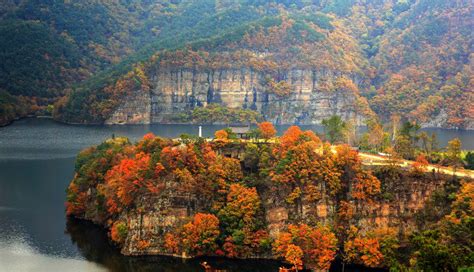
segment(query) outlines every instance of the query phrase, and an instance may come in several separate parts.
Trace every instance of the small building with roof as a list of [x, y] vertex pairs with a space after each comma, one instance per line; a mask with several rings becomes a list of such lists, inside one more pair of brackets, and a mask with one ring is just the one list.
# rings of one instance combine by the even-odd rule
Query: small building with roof
[[249, 125], [245, 126], [239, 125], [232, 125], [228, 127], [232, 132], [232, 133], [236, 134], [237, 138], [244, 139], [249, 139], [250, 137], [250, 131], [251, 129]]

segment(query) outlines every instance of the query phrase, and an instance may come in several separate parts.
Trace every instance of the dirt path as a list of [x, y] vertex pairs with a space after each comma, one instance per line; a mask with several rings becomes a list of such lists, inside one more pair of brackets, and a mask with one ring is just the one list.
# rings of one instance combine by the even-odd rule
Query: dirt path
[[[390, 158], [383, 156], [377, 155], [361, 152], [359, 152], [359, 155], [362, 159], [364, 164], [369, 165], [388, 165]], [[449, 167], [439, 166], [440, 165], [429, 164], [426, 168], [425, 172], [431, 172], [434, 170], [438, 172], [450, 175], [453, 175], [453, 169]], [[474, 171], [470, 170], [462, 169], [456, 169], [455, 175], [459, 177], [468, 177], [474, 179]], [[415, 161], [406, 160], [400, 159], [402, 160], [397, 160], [396, 164], [402, 167], [407, 167], [412, 165]]]
[[[365, 165], [387, 165], [394, 162], [389, 162], [390, 158], [386, 156], [377, 155], [363, 152], [359, 152], [359, 155]], [[427, 164], [429, 165], [425, 168], [425, 172], [431, 172], [434, 170], [437, 172], [446, 174], [453, 175], [453, 170], [451, 167], [447, 167], [431, 164]], [[456, 169], [455, 175], [459, 177], [466, 177], [474, 179], [474, 171], [465, 169]], [[402, 167], [408, 167], [415, 163], [414, 161], [400, 159], [396, 161], [396, 164]], [[240, 139], [238, 140], [243, 142], [262, 143], [274, 143], [275, 141], [274, 139], [266, 140], [258, 139], [260, 140], [254, 140]], [[331, 148], [332, 152], [336, 153], [336, 146], [332, 144]], [[214, 139], [210, 138], [206, 141], [214, 141]]]

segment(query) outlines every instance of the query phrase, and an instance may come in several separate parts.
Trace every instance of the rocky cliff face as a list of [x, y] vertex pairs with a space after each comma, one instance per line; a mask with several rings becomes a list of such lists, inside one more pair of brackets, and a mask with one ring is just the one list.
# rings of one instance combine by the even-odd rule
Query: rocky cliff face
[[[449, 116], [445, 109], [441, 109], [440, 112], [431, 119], [428, 121], [421, 124], [422, 127], [433, 128], [442, 128], [455, 129], [459, 129], [459, 127], [451, 125], [449, 122]], [[470, 130], [474, 130], [474, 118], [472, 118], [468, 116], [465, 120], [463, 129]]]
[[[368, 232], [378, 229], [393, 229], [403, 240], [409, 234], [418, 229], [416, 218], [417, 212], [424, 208], [426, 203], [434, 192], [443, 186], [446, 180], [436, 175], [427, 174], [425, 177], [411, 178], [407, 176], [400, 180], [399, 183], [391, 188], [389, 192], [385, 192], [386, 197], [380, 197], [369, 205], [358, 206], [354, 207], [356, 215], [351, 223], [360, 227], [362, 232]], [[275, 205], [275, 200], [271, 197], [266, 197], [266, 219], [268, 223], [269, 234], [273, 237], [277, 237], [280, 232], [286, 228], [288, 224], [294, 221], [319, 222], [324, 224], [335, 225], [334, 219], [338, 216], [335, 204], [330, 199], [327, 194], [322, 193], [324, 189], [320, 188], [322, 198], [316, 203], [303, 203], [302, 210], [299, 214], [292, 209], [288, 209], [285, 205]]]
[[[357, 215], [352, 223], [361, 227], [361, 232], [368, 232], [378, 229], [392, 229], [401, 237], [405, 237], [418, 229], [416, 222], [416, 213], [424, 208], [425, 204], [430, 198], [434, 191], [442, 187], [446, 180], [435, 175], [429, 175], [416, 180], [405, 177], [390, 193], [390, 198], [381, 198], [369, 205], [356, 207]], [[163, 242], [163, 233], [167, 233], [174, 228], [190, 221], [196, 212], [200, 212], [198, 202], [194, 209], [190, 209], [183, 197], [178, 195], [172, 184], [168, 184], [170, 189], [163, 193], [163, 197], [152, 205], [153, 207], [141, 212], [133, 211], [122, 215], [121, 221], [126, 221], [129, 228], [127, 238], [122, 248], [122, 253], [126, 255], [145, 255], [162, 254], [167, 255], [160, 246]], [[267, 229], [270, 235], [274, 239], [291, 224], [297, 222], [316, 223], [334, 225], [337, 211], [335, 205], [330, 201], [328, 196], [322, 193], [324, 189], [320, 188], [322, 198], [316, 203], [304, 202], [300, 213], [284, 202], [284, 197], [276, 195], [272, 191], [261, 195], [265, 213], [265, 218], [268, 225]], [[147, 247], [140, 247], [140, 241], [150, 241]], [[271, 258], [272, 256], [264, 256], [256, 255], [250, 257], [261, 258]], [[183, 253], [182, 257], [190, 257]]]
[[[220, 69], [195, 71], [190, 69], [157, 70], [149, 75], [151, 86], [151, 92], [140, 91], [124, 98], [123, 103], [106, 122], [108, 124], [137, 123], [166, 123], [179, 122], [177, 118], [180, 114], [188, 112], [197, 107], [203, 107], [211, 103], [216, 103], [229, 108], [238, 108], [256, 110], [267, 120], [277, 124], [318, 124], [324, 119], [337, 114], [346, 120], [353, 120], [357, 125], [362, 125], [368, 109], [360, 102], [358, 96], [349, 90], [322, 91], [322, 86], [327, 78], [336, 78], [339, 74], [329, 71], [304, 70], [294, 69], [282, 73], [280, 77], [291, 85], [292, 91], [290, 95], [283, 97], [271, 93], [265, 82], [265, 75], [249, 69]], [[358, 78], [351, 79], [357, 84]]]
[[105, 124], [150, 124], [151, 120], [151, 96], [149, 92], [141, 90], [134, 92], [124, 99], [123, 103], [114, 111], [110, 118], [105, 121]]

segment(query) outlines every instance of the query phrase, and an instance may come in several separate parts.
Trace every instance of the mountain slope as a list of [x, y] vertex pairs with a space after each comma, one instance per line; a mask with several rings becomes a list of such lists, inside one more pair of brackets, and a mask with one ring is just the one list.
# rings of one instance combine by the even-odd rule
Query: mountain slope
[[[38, 107], [45, 108], [50, 102], [50, 97], [58, 98], [67, 93], [72, 86], [120, 62], [130, 63], [145, 59], [142, 55], [150, 56], [157, 48], [172, 46], [182, 40], [200, 38], [209, 28], [201, 23], [206, 18], [215, 17], [216, 1], [201, 1], [197, 3], [188, 0], [132, 1], [92, 1], [24, 0], [20, 1], [2, 0], [0, 4], [0, 59], [2, 60], [0, 68], [0, 87], [15, 96], [26, 96], [34, 107], [25, 109], [9, 116], [21, 116], [26, 112], [34, 112]], [[232, 24], [238, 24], [250, 17], [257, 18], [256, 12], [248, 11], [244, 13], [236, 13], [234, 20], [227, 20]], [[111, 78], [115, 81], [116, 75], [107, 73], [101, 78]], [[176, 34], [182, 32], [188, 35], [175, 40]], [[216, 31], [219, 27], [219, 21], [214, 21], [213, 27]], [[199, 29], [199, 23], [202, 31], [193, 34], [192, 29]], [[4, 109], [8, 104], [0, 104], [0, 108]], [[218, 7], [223, 13], [226, 8]], [[126, 62], [127, 57], [135, 55]]]
[[[430, 123], [436, 126], [442, 125], [449, 127], [474, 128], [474, 116], [468, 110], [473, 106], [474, 77], [472, 71], [473, 59], [473, 47], [474, 41], [472, 32], [474, 28], [473, 3], [466, 1], [423, 1], [416, 2], [410, 9], [403, 13], [393, 22], [393, 26], [380, 40], [379, 52], [373, 59], [373, 64], [377, 73], [375, 82], [378, 88], [376, 96], [371, 100], [371, 104], [376, 112], [386, 117], [390, 114], [399, 114], [422, 123]], [[441, 124], [431, 120], [441, 118]]]
[[[318, 123], [330, 113], [339, 113], [348, 118], [356, 118], [359, 124], [362, 120], [357, 116], [369, 111], [362, 98], [358, 94], [358, 85], [364, 85], [366, 62], [356, 41], [347, 32], [342, 23], [321, 13], [317, 13], [310, 17], [306, 16], [286, 15], [271, 16], [251, 23], [238, 26], [208, 38], [185, 44], [175, 49], [162, 51], [154, 55], [147, 61], [135, 66], [134, 71], [127, 74], [113, 84], [90, 91], [88, 87], [77, 89], [68, 102], [58, 109], [58, 117], [76, 122], [104, 122], [121, 102], [139, 97], [143, 99], [151, 92], [152, 97], [148, 100], [162, 102], [144, 109], [155, 108], [148, 120], [142, 122], [189, 122], [185, 118], [177, 119], [175, 107], [183, 114], [188, 114], [197, 107], [205, 106], [212, 103], [218, 103], [226, 107], [249, 108], [257, 111], [267, 119], [279, 123]], [[326, 114], [318, 115], [318, 105], [329, 109]], [[120, 115], [135, 115], [132, 111], [116, 113]], [[347, 112], [341, 111], [342, 104], [348, 107]], [[131, 117], [121, 121], [128, 122], [137, 118]], [[72, 103], [80, 98], [85, 103]], [[188, 88], [181, 89], [182, 84], [189, 84]], [[189, 73], [189, 79], [184, 78]], [[352, 101], [347, 105], [347, 99]], [[291, 105], [288, 101], [294, 101]]]
[[[473, 2], [469, 1], [390, 0], [277, 1], [243, 0], [238, 1], [216, 0], [193, 1], [189, 0], [131, 1], [81, 1], [29, 0], [17, 1], [3, 0], [0, 13], [2, 37], [8, 37], [8, 42], [3, 42], [0, 55], [4, 61], [0, 70], [0, 87], [13, 95], [40, 96], [34, 102], [43, 106], [51, 102], [40, 97], [60, 97], [66, 94], [56, 109], [58, 119], [68, 122], [105, 122], [126, 99], [127, 89], [115, 90], [114, 95], [107, 94], [106, 89], [113, 89], [139, 67], [144, 68], [145, 75], [151, 76], [148, 66], [153, 66], [153, 57], [167, 55], [169, 59], [178, 59], [186, 47], [192, 51], [209, 53], [212, 59], [203, 62], [214, 65], [214, 55], [221, 56], [219, 62], [228, 62], [227, 66], [234, 68], [244, 63], [247, 68], [281, 70], [262, 73], [263, 77], [270, 73], [275, 84], [284, 79], [292, 69], [328, 69], [336, 73], [324, 75], [318, 85], [318, 90], [334, 90], [334, 83], [341, 77], [349, 78], [364, 98], [356, 99], [363, 104], [366, 98], [372, 109], [385, 121], [395, 115], [430, 126], [454, 128], [474, 128], [474, 114], [470, 108], [473, 103], [472, 56]], [[195, 66], [205, 72], [208, 66]], [[292, 103], [282, 97], [281, 102]], [[184, 63], [175, 63], [176, 68]]]

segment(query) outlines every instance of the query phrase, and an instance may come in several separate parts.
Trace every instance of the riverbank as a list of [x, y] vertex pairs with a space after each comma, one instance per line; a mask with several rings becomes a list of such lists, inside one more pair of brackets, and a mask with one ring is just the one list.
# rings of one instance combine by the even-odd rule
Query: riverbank
[[27, 115], [29, 116], [19, 117], [2, 122], [0, 122], [0, 127], [5, 127], [10, 125], [14, 123], [15, 122], [25, 119], [48, 119], [56, 121], [57, 120], [54, 120], [52, 116], [48, 116], [42, 115], [43, 116]]
[[[5, 127], [0, 127], [0, 133], [3, 133], [3, 137], [7, 137], [15, 130], [19, 129], [23, 135], [14, 136], [12, 133], [11, 137], [18, 137], [23, 138], [31, 133], [51, 135], [49, 137], [55, 137], [46, 130], [52, 130], [57, 135], [76, 135], [76, 141], [81, 137], [94, 138], [93, 134], [97, 134], [97, 138], [89, 144], [95, 144], [99, 143], [106, 138], [112, 136], [112, 134], [126, 136], [135, 141], [148, 132], [152, 132], [156, 135], [171, 138], [176, 138], [183, 134], [198, 135], [199, 131], [199, 125], [186, 124], [178, 125], [161, 124], [139, 125], [82, 125], [84, 124], [71, 125], [55, 121], [54, 119], [40, 119], [34, 117], [30, 118], [22, 118]], [[441, 129], [421, 129], [429, 134], [435, 133], [439, 142], [439, 147], [444, 148], [449, 141], [455, 138], [459, 138], [463, 144], [462, 149], [467, 150], [474, 150], [474, 131]], [[203, 133], [203, 137], [213, 137], [215, 131], [227, 127], [223, 125], [202, 125]], [[311, 130], [318, 133], [324, 133], [323, 126], [312, 125], [314, 126], [300, 126], [306, 130]], [[281, 135], [290, 125], [283, 125], [281, 126], [276, 126], [277, 131], [277, 135]], [[82, 148], [86, 147], [88, 145], [83, 145]], [[362, 134], [366, 130], [361, 130]], [[67, 145], [66, 140], [63, 144]], [[24, 144], [28, 145], [25, 140]]]
[[[51, 116], [47, 116], [43, 115], [42, 116], [28, 115], [29, 116], [15, 118], [2, 123], [0, 123], [0, 127], [5, 127], [10, 125], [18, 121], [25, 119], [50, 119], [57, 123], [74, 126], [78, 125], [83, 126], [138, 126], [161, 125], [166, 125], [170, 126], [174, 125], [205, 126], [228, 126], [229, 124], [223, 122], [209, 123], [180, 122], [149, 123], [145, 124], [137, 124], [117, 123], [113, 124], [95, 123], [82, 123], [66, 122], [58, 120]], [[471, 132], [474, 134], [474, 128], [470, 129], [451, 128], [447, 128], [431, 126], [421, 126], [421, 131], [433, 131], [442, 130], [446, 131]], [[274, 126], [279, 127], [288, 127], [292, 125], [297, 125], [299, 124], [280, 124]], [[320, 123], [315, 125], [299, 125], [301, 127], [321, 127]], [[246, 122], [243, 126], [244, 125], [248, 125]], [[254, 126], [257, 124], [251, 124]], [[365, 127], [364, 125], [360, 127]]]

